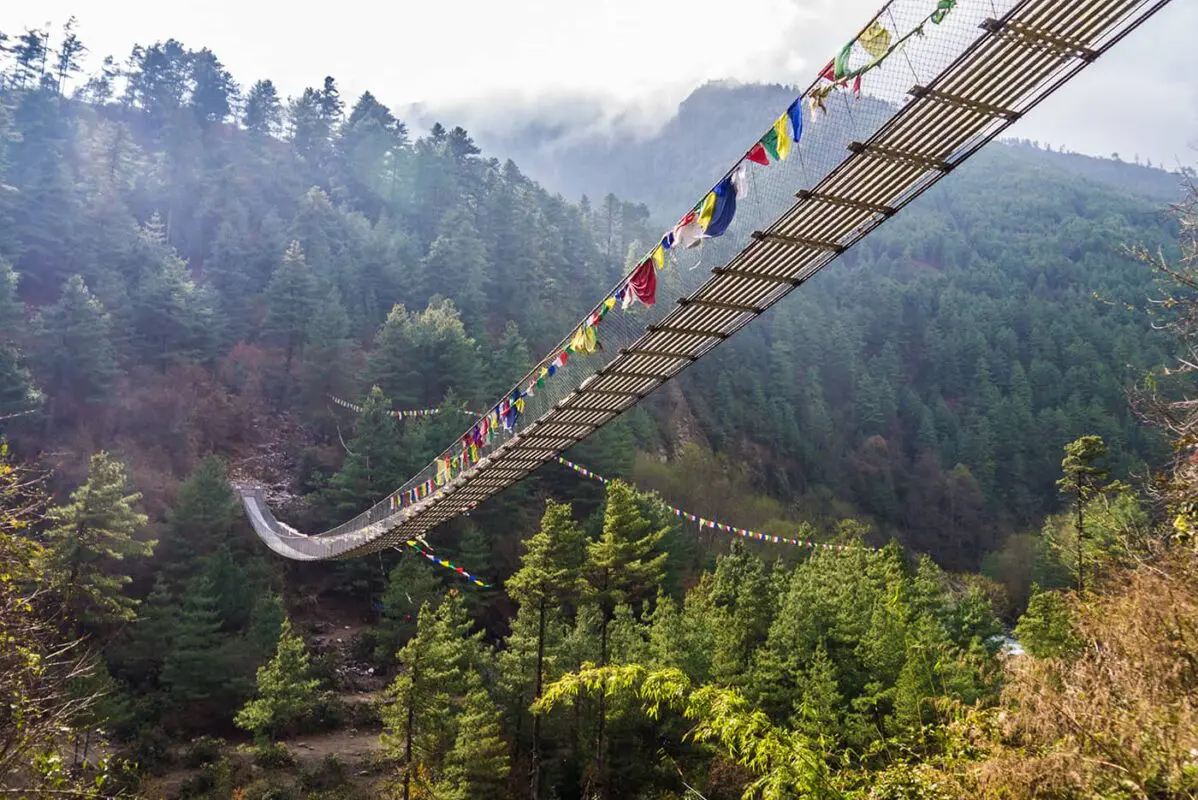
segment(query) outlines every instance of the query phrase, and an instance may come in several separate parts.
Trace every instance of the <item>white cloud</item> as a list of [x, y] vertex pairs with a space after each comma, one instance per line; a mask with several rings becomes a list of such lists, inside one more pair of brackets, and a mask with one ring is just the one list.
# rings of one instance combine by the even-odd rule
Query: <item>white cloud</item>
[[[459, 114], [465, 124], [482, 119], [479, 109], [507, 108], [504, 115], [486, 114], [495, 123], [547, 109], [561, 120], [583, 110], [593, 121], [666, 115], [696, 86], [710, 79], [804, 83], [877, 6], [877, 0], [687, 0], [605, 0], [589, 3], [536, 0], [378, 3], [358, 0], [324, 3], [301, 0], [283, 5], [250, 0], [179, 0], [106, 0], [92, 9], [78, 0], [43, 0], [33, 3], [6, 3], [0, 10], [0, 29], [10, 33], [79, 15], [81, 36], [95, 54], [125, 57], [134, 42], [145, 44], [175, 36], [191, 47], [210, 46], [244, 85], [267, 76], [289, 95], [334, 74], [349, 101], [366, 88], [397, 109], [419, 102], [441, 114]], [[1177, 1], [1014, 130], [1016, 134], [1088, 152], [1145, 155], [1156, 161], [1198, 158], [1184, 145], [1198, 136], [1198, 51], [1189, 40], [1198, 28], [1198, 8]]]

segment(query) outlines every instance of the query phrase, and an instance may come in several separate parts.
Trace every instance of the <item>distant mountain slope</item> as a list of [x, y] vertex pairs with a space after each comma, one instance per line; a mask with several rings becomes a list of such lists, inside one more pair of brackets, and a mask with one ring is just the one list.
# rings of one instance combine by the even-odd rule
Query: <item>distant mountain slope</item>
[[[696, 89], [657, 133], [648, 137], [560, 125], [546, 126], [530, 124], [510, 133], [478, 133], [478, 141], [489, 151], [515, 160], [528, 175], [574, 201], [584, 194], [596, 199], [610, 192], [622, 198], [647, 204], [655, 217], [669, 218], [703, 193], [728, 168], [794, 98], [797, 90], [789, 86], [714, 82]], [[1155, 201], [1169, 201], [1180, 196], [1179, 179], [1175, 173], [1123, 161], [1045, 150], [1024, 142], [1013, 141], [1005, 144], [1023, 154], [1036, 167], [1071, 173]]]

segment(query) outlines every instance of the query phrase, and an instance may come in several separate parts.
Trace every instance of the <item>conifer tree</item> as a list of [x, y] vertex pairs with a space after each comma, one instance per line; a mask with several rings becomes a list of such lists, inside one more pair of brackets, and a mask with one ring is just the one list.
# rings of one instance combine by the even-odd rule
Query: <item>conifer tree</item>
[[279, 638], [281, 627], [287, 617], [281, 597], [272, 591], [260, 591], [253, 605], [247, 627], [244, 636], [248, 651], [255, 663], [261, 663], [275, 648]]
[[88, 481], [71, 495], [68, 504], [50, 509], [46, 517], [52, 526], [46, 533], [49, 559], [53, 565], [52, 573], [60, 583], [57, 589], [70, 618], [77, 624], [95, 625], [134, 618], [136, 601], [124, 594], [123, 588], [131, 579], [116, 569], [116, 562], [132, 557], [146, 557], [152, 553], [156, 542], [136, 539], [136, 534], [147, 524], [147, 517], [136, 508], [142, 495], [129, 491], [129, 481], [122, 463], [104, 451], [90, 457]]
[[[536, 619], [535, 659], [532, 666], [532, 689], [526, 699], [529, 704], [540, 698], [544, 684], [547, 625], [550, 621], [550, 609], [560, 606], [571, 599], [579, 580], [586, 552], [586, 538], [573, 519], [571, 505], [548, 501], [539, 532], [525, 542], [525, 554], [521, 569], [505, 584], [509, 595], [519, 603], [526, 619]], [[542, 718], [534, 715], [532, 736], [531, 797], [538, 797]]]
[[146, 692], [156, 688], [166, 656], [170, 651], [170, 644], [179, 613], [179, 607], [165, 579], [158, 577], [149, 594], [139, 606], [136, 622], [126, 627], [116, 641], [106, 649], [105, 658], [125, 683], [135, 689]]
[[297, 730], [311, 713], [315, 702], [319, 679], [310, 678], [309, 657], [302, 639], [292, 631], [290, 620], [283, 618], [275, 654], [269, 663], [257, 670], [256, 697], [244, 705], [235, 718], [236, 726], [253, 733], [258, 740], [269, 736], [272, 741], [276, 736]]
[[259, 80], [250, 89], [246, 97], [242, 121], [242, 125], [254, 136], [260, 138], [277, 135], [281, 127], [283, 112], [277, 90], [271, 80]]
[[402, 481], [398, 425], [391, 413], [391, 402], [376, 385], [365, 400], [357, 420], [354, 437], [348, 445], [348, 454], [342, 467], [333, 477], [330, 483], [330, 500], [337, 513], [346, 516], [358, 513], [384, 497]]
[[193, 112], [201, 125], [210, 125], [224, 122], [232, 113], [232, 103], [238, 93], [237, 85], [228, 71], [211, 50], [205, 48], [188, 54], [191, 87], [190, 104]]
[[0, 421], [11, 417], [20, 416], [37, 407], [43, 397], [33, 385], [33, 378], [16, 348], [12, 346], [0, 343]]
[[383, 708], [385, 745], [401, 764], [403, 797], [411, 800], [413, 781], [435, 783], [442, 774], [446, 757], [456, 740], [459, 728], [456, 711], [473, 688], [479, 686], [478, 670], [482, 663], [481, 634], [469, 634], [471, 624], [460, 595], [452, 590], [435, 610], [427, 603], [421, 608], [416, 634], [399, 653], [400, 672], [387, 690], [395, 702]]
[[[604, 513], [602, 534], [598, 540], [588, 543], [584, 575], [583, 596], [598, 607], [600, 615], [600, 641], [599, 664], [605, 666], [609, 656], [609, 627], [617, 606], [655, 596], [664, 572], [667, 553], [653, 554], [656, 548], [669, 532], [668, 528], [653, 530], [651, 524], [639, 512], [635, 490], [620, 480], [607, 483], [607, 502]], [[605, 738], [606, 706], [602, 695], [599, 704], [596, 738], [596, 767], [597, 779], [606, 794]]]
[[1072, 495], [1075, 517], [1076, 557], [1077, 561], [1076, 572], [1077, 587], [1079, 592], [1085, 589], [1083, 556], [1085, 536], [1084, 510], [1086, 505], [1101, 489], [1101, 483], [1108, 477], [1108, 471], [1094, 463], [1106, 455], [1107, 447], [1102, 438], [1094, 435], [1087, 435], [1065, 445], [1065, 456], [1061, 463], [1063, 477], [1056, 482], [1061, 493]]
[[510, 767], [507, 745], [502, 736], [499, 710], [477, 677], [465, 698], [457, 720], [457, 733], [453, 747], [446, 756], [444, 774], [437, 796], [452, 800], [471, 800], [482, 797], [497, 798], [503, 795]]
[[206, 576], [201, 575], [192, 580], [180, 599], [170, 638], [170, 648], [163, 663], [161, 681], [171, 705], [176, 709], [189, 711], [189, 719], [181, 722], [184, 727], [201, 722], [204, 716], [199, 709], [211, 709], [230, 683], [221, 633], [221, 622], [214, 589]]
[[426, 562], [414, 553], [408, 552], [388, 574], [387, 583], [382, 598], [382, 617], [376, 629], [375, 636], [376, 645], [375, 659], [384, 666], [389, 666], [394, 662], [398, 650], [411, 639], [416, 632], [418, 615], [424, 604], [434, 599], [441, 589], [441, 581]]
[[267, 313], [263, 326], [263, 336], [283, 349], [285, 356], [285, 369], [289, 376], [293, 358], [305, 345], [312, 320], [318, 312], [318, 286], [298, 242], [293, 241], [289, 246], [278, 267], [272, 274], [265, 293]]
[[59, 300], [39, 314], [35, 321], [37, 349], [34, 362], [40, 384], [51, 398], [51, 415], [62, 404], [103, 400], [106, 396], [116, 368], [110, 338], [110, 321], [101, 304], [92, 294], [78, 275], [67, 280]]
[[339, 293], [335, 288], [328, 292], [320, 307], [319, 313], [310, 320], [306, 332], [307, 347], [304, 351], [302, 389], [306, 408], [324, 418], [330, 396], [344, 396], [351, 379], [351, 343], [349, 337], [349, 319]]
[[500, 338], [487, 363], [488, 396], [497, 397], [510, 390], [528, 371], [533, 364], [527, 342], [521, 334], [518, 325], [513, 321], [508, 321]]
[[209, 290], [196, 284], [190, 274], [187, 264], [167, 242], [164, 228], [156, 214], [142, 229], [139, 243], [144, 264], [143, 272], [132, 298], [132, 321], [136, 344], [146, 362], [156, 365], [162, 372], [174, 362], [207, 358], [210, 354], [217, 339], [215, 302]]
[[456, 306], [460, 309], [462, 318], [471, 331], [479, 332], [487, 293], [487, 257], [480, 235], [469, 212], [455, 207], [442, 219], [439, 235], [432, 243], [422, 266], [426, 284], [424, 296], [430, 298], [444, 290], [440, 287], [451, 287]]
[[167, 565], [183, 573], [193, 569], [195, 558], [213, 553], [217, 545], [230, 540], [234, 524], [240, 514], [239, 504], [227, 479], [223, 463], [216, 456], [210, 456], [199, 465], [180, 486], [176, 502], [169, 515], [162, 551]]
[[367, 363], [367, 376], [403, 408], [422, 408], [438, 406], [451, 391], [471, 399], [478, 394], [478, 355], [475, 341], [467, 335], [465, 326], [454, 304], [446, 299], [432, 303], [420, 314], [409, 314], [402, 305], [395, 306], [376, 336], [375, 348]]

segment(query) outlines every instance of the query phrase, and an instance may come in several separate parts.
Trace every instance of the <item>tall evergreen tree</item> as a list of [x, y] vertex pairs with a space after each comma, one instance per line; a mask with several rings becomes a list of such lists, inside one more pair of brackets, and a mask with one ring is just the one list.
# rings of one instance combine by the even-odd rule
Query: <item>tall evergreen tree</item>
[[223, 463], [213, 455], [202, 462], [181, 485], [175, 505], [168, 517], [167, 531], [163, 541], [162, 553], [170, 564], [181, 570], [194, 569], [196, 558], [212, 553], [218, 545], [230, 541], [234, 524], [240, 514], [239, 504], [226, 475]]
[[79, 275], [68, 279], [58, 302], [40, 312], [34, 323], [37, 346], [34, 363], [40, 383], [50, 397], [52, 419], [57, 410], [69, 404], [101, 400], [106, 397], [116, 368], [110, 337], [110, 321], [99, 301], [93, 296]]
[[256, 697], [239, 710], [234, 720], [239, 728], [252, 732], [257, 738], [274, 737], [296, 730], [312, 712], [316, 700], [315, 693], [321, 681], [310, 677], [309, 657], [302, 639], [292, 631], [290, 621], [284, 617], [275, 654], [268, 664], [258, 669]]
[[479, 797], [499, 798], [503, 796], [510, 767], [507, 745], [502, 736], [499, 710], [477, 677], [465, 697], [457, 722], [457, 732], [453, 747], [446, 755], [444, 775], [439, 785], [438, 796], [453, 800], [472, 800]]
[[[544, 685], [546, 636], [551, 608], [555, 608], [572, 599], [580, 578], [586, 551], [586, 537], [573, 520], [571, 505], [548, 501], [539, 532], [525, 542], [526, 550], [521, 569], [507, 581], [506, 587], [510, 596], [536, 617], [535, 659], [532, 666], [532, 688], [525, 701], [530, 704], [541, 697]], [[530, 773], [530, 797], [537, 798], [539, 794], [541, 735], [541, 718], [534, 715], [532, 737], [532, 763]]]
[[451, 390], [462, 396], [473, 399], [478, 393], [478, 359], [475, 341], [468, 335], [454, 304], [446, 299], [432, 304], [420, 314], [409, 314], [403, 306], [395, 306], [377, 335], [374, 349], [367, 363], [367, 378], [379, 386], [403, 408], [425, 408], [439, 405]]
[[280, 264], [271, 276], [265, 295], [267, 310], [262, 332], [265, 338], [283, 348], [286, 373], [290, 374], [293, 357], [305, 346], [312, 321], [318, 313], [319, 304], [318, 285], [306, 261], [303, 251], [298, 242], [293, 241], [288, 248]]
[[365, 400], [356, 422], [355, 435], [348, 445], [348, 454], [342, 467], [331, 479], [329, 493], [330, 501], [337, 514], [347, 516], [358, 513], [381, 499], [398, 486], [403, 477], [400, 473], [399, 431], [395, 417], [391, 413], [391, 402], [376, 385]]
[[460, 727], [459, 709], [471, 690], [480, 685], [477, 671], [481, 663], [480, 634], [469, 634], [470, 622], [460, 595], [452, 591], [434, 611], [427, 603], [421, 608], [416, 634], [399, 653], [400, 672], [387, 691], [395, 701], [384, 708], [384, 743], [401, 765], [403, 798], [411, 800], [413, 783], [428, 783], [421, 795], [442, 777], [446, 757], [456, 741]]
[[250, 89], [246, 97], [242, 119], [242, 123], [253, 136], [261, 138], [278, 135], [282, 124], [283, 111], [277, 90], [271, 80], [258, 80]]
[[382, 617], [375, 631], [375, 659], [386, 667], [393, 663], [400, 648], [404, 646], [416, 632], [418, 616], [425, 603], [434, 600], [442, 588], [441, 582], [429, 565], [414, 554], [408, 552], [389, 573], [382, 599]]
[[23, 327], [23, 307], [17, 296], [17, 276], [9, 263], [0, 256], [0, 420], [12, 415], [19, 415], [36, 407], [42, 397], [34, 385], [32, 377], [18, 348], [17, 339]]
[[[584, 574], [583, 594], [586, 599], [596, 605], [600, 614], [600, 640], [599, 663], [606, 666], [609, 656], [609, 628], [617, 606], [654, 597], [663, 577], [667, 554], [653, 552], [668, 533], [668, 528], [653, 530], [650, 523], [642, 517], [637, 506], [635, 490], [624, 482], [616, 480], [607, 483], [607, 502], [604, 512], [602, 533], [598, 540], [588, 543]], [[603, 795], [607, 792], [605, 750], [606, 703], [600, 697], [596, 735], [596, 777]]]
[[232, 114], [232, 104], [237, 95], [238, 88], [232, 77], [212, 51], [204, 48], [197, 52], [189, 53], [191, 91], [190, 96], [190, 105], [198, 121], [203, 125], [210, 125], [224, 122]]
[[1100, 436], [1087, 435], [1065, 445], [1065, 456], [1061, 463], [1063, 477], [1056, 482], [1061, 493], [1072, 495], [1075, 519], [1076, 555], [1076, 579], [1079, 593], [1085, 589], [1083, 556], [1085, 536], [1084, 510], [1087, 504], [1102, 488], [1102, 483], [1108, 476], [1108, 471], [1104, 468], [1097, 466], [1096, 462], [1107, 454], [1107, 447]]
[[129, 491], [129, 481], [122, 463], [107, 453], [101, 452], [91, 456], [87, 482], [70, 495], [68, 504], [50, 509], [46, 517], [52, 526], [46, 533], [49, 558], [59, 585], [57, 591], [71, 620], [91, 626], [135, 618], [136, 601], [124, 594], [123, 589], [132, 579], [116, 570], [115, 563], [131, 557], [147, 557], [153, 552], [155, 542], [135, 538], [149, 520], [136, 508], [142, 495]]
[[319, 311], [309, 322], [306, 334], [307, 346], [304, 352], [302, 387], [306, 405], [313, 413], [326, 412], [330, 395], [343, 396], [350, 383], [352, 368], [352, 352], [349, 334], [349, 319], [339, 293], [333, 288], [327, 295], [319, 307]]
[[207, 576], [201, 575], [192, 580], [180, 599], [170, 637], [170, 647], [163, 662], [161, 681], [171, 707], [180, 712], [187, 711], [186, 718], [177, 720], [177, 726], [184, 729], [203, 726], [225, 697], [230, 685], [225, 644], [220, 632], [221, 623], [215, 590]]

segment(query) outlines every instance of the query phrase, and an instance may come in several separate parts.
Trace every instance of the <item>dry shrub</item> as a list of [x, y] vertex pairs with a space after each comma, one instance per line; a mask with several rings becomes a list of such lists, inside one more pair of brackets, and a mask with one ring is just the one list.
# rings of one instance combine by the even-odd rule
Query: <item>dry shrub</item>
[[1198, 797], [1198, 562], [1188, 555], [1175, 555], [1160, 562], [1116, 575], [1096, 593], [1071, 600], [1076, 629], [1086, 646], [1075, 660], [1013, 658], [999, 708], [989, 714], [980, 736], [985, 759], [968, 771], [962, 793], [993, 797]]

